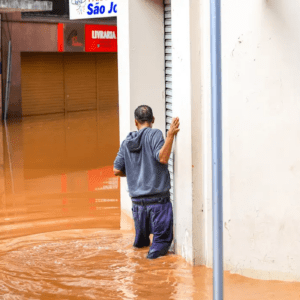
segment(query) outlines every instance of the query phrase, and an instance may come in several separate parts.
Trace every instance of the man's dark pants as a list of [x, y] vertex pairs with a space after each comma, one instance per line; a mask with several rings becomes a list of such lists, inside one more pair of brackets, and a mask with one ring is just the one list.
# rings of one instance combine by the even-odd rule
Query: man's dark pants
[[167, 254], [173, 238], [173, 214], [172, 205], [168, 196], [163, 198], [141, 199], [132, 199], [132, 209], [135, 226], [136, 235], [135, 237], [134, 246], [139, 248], [151, 245], [150, 244], [149, 234], [153, 233], [153, 240], [147, 258], [155, 258]]

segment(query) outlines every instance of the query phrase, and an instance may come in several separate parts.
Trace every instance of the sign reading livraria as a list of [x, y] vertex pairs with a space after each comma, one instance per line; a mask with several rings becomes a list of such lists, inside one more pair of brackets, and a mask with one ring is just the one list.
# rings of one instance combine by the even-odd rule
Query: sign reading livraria
[[105, 17], [113, 17], [117, 16], [117, 0], [69, 0], [70, 6], [69, 4], [70, 10], [70, 20], [79, 19], [102, 18]]
[[85, 27], [85, 51], [88, 52], [117, 52], [117, 26], [105, 25], [96, 25], [86, 24]]

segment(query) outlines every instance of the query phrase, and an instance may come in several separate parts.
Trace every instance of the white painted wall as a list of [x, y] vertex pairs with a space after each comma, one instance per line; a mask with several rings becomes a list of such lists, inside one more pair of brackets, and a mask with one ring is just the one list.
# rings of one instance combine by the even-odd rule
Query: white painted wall
[[193, 225], [192, 178], [192, 137], [191, 133], [192, 125], [191, 119], [192, 99], [191, 81], [190, 32], [190, 1], [172, 0], [171, 12], [172, 14], [172, 53], [173, 109], [173, 113], [174, 117], [179, 117], [180, 121], [180, 131], [175, 139], [174, 152], [174, 181], [175, 185], [174, 192], [174, 203], [175, 235], [175, 248], [176, 252], [184, 257], [187, 261], [192, 262], [194, 258], [193, 247], [193, 238], [192, 233]]
[[[194, 84], [200, 85], [201, 89], [200, 99], [201, 105], [201, 112], [200, 119], [202, 128], [201, 133], [201, 143], [196, 143], [193, 152], [200, 153], [196, 157], [202, 157], [199, 163], [202, 173], [202, 188], [200, 198], [201, 196], [201, 212], [203, 209], [204, 216], [202, 216], [202, 221], [200, 229], [202, 233], [202, 251], [196, 248], [195, 251], [200, 253], [196, 257], [196, 263], [212, 267], [212, 255], [213, 251], [212, 244], [212, 169], [211, 160], [212, 162], [211, 149], [211, 85], [210, 50], [210, 2], [205, 0], [200, 0], [200, 9], [199, 16], [200, 32], [199, 38], [200, 44], [200, 81]], [[194, 131], [193, 134], [197, 134]]]
[[[162, 0], [149, 1], [131, 0], [119, 1], [118, 8], [119, 14], [117, 19], [118, 33], [118, 58], [119, 80], [119, 107], [120, 129], [120, 141], [121, 143], [130, 131], [136, 131], [134, 120], [134, 111], [137, 106], [144, 104], [148, 105], [152, 108], [155, 119], [154, 128], [159, 128], [165, 134], [165, 97], [164, 74], [164, 9]], [[131, 210], [131, 201], [128, 194], [126, 178], [121, 178], [121, 206], [122, 212], [121, 227], [126, 229], [126, 215], [132, 217]]]
[[[224, 260], [225, 270], [256, 278], [287, 280], [300, 280], [300, 184], [300, 100], [300, 71], [299, 47], [300, 8], [296, 1], [265, 0], [261, 1], [222, 1], [223, 136], [223, 186], [224, 208]], [[181, 128], [174, 145], [175, 165], [175, 201], [174, 208], [176, 252], [192, 263], [212, 266], [211, 136], [210, 63], [210, 19], [209, 2], [204, 0], [172, 0], [173, 38], [173, 106], [174, 116], [180, 116]], [[151, 105], [159, 123], [157, 127], [164, 131], [163, 26], [163, 10], [162, 1], [127, 0], [120, 2], [118, 22], [119, 38], [119, 78], [121, 141], [129, 131], [134, 130], [133, 111], [136, 106], [143, 103]], [[126, 191], [126, 179], [122, 179], [122, 209], [131, 215], [131, 204]]]
[[202, 128], [202, 95], [201, 80], [202, 76], [201, 69], [202, 65], [201, 58], [201, 48], [202, 44], [201, 37], [201, 25], [199, 21], [201, 17], [201, 13], [200, 9], [201, 5], [200, 1], [196, 0], [190, 0], [190, 43], [191, 47], [190, 51], [191, 65], [191, 108], [191, 127], [192, 149], [192, 182], [193, 224], [192, 234], [193, 240], [194, 264], [205, 264], [205, 222], [204, 203], [202, 195], [203, 193], [203, 167], [202, 146], [203, 148], [202, 137], [203, 133]]
[[[200, 2], [196, 0], [182, 1], [172, 0], [173, 36], [173, 108], [174, 116], [180, 116], [181, 130], [176, 139], [174, 147], [175, 161], [175, 197], [174, 210], [175, 232], [175, 244], [176, 252], [192, 263], [200, 263], [205, 255], [204, 232], [205, 234], [204, 213], [202, 198], [202, 172], [201, 163], [202, 151], [198, 144], [202, 141], [201, 128], [202, 124], [201, 91], [200, 81], [201, 73], [200, 40]], [[157, 0], [153, 1], [127, 0], [119, 3], [118, 28], [119, 95], [120, 115], [120, 140], [122, 141], [131, 130], [135, 130], [133, 112], [136, 107], [141, 104], [148, 104], [153, 108], [156, 119], [156, 127], [165, 132], [164, 49], [164, 23], [163, 0]], [[131, 202], [128, 196], [126, 178], [121, 178], [121, 205], [122, 211], [121, 228], [128, 228], [127, 215], [131, 216]], [[193, 106], [198, 109], [192, 111]]]
[[175, 199], [174, 203], [175, 209], [175, 245], [176, 253], [181, 255], [189, 262], [193, 264], [205, 264], [206, 254], [205, 238], [207, 229], [206, 222], [206, 205], [204, 195], [207, 191], [203, 184], [203, 176], [204, 172], [203, 161], [204, 134], [203, 129], [204, 123], [202, 119], [204, 102], [208, 95], [201, 84], [203, 77], [203, 82], [207, 84], [207, 75], [205, 71], [209, 65], [206, 52], [201, 53], [200, 49], [204, 47], [209, 42], [204, 34], [207, 30], [207, 24], [201, 19], [202, 13], [201, 7], [206, 3], [196, 0], [183, 1], [177, 0], [172, 0], [172, 25], [173, 101], [173, 113], [180, 118], [180, 131], [176, 139], [174, 151], [175, 157]]
[[224, 218], [225, 268], [234, 272], [251, 277], [266, 279], [300, 280], [300, 155], [300, 60], [299, 56], [300, 50], [300, 7], [297, 1], [266, 0], [262, 1], [230, 0], [222, 2], [222, 24], [224, 137]]
[[[300, 280], [300, 224], [299, 219], [300, 199], [300, 127], [299, 74], [300, 60], [298, 56], [300, 46], [298, 34], [300, 7], [294, 2], [269, 1], [237, 2], [232, 0], [222, 3], [223, 119], [223, 159], [224, 235], [224, 262], [225, 270], [260, 279]], [[212, 268], [211, 132], [210, 63], [210, 19], [209, 2], [201, 0], [186, 1], [172, 0], [173, 38], [173, 112], [181, 119], [181, 130], [175, 142], [175, 195], [176, 251], [189, 261], [196, 264], [204, 264]], [[200, 111], [201, 123], [197, 123]], [[196, 71], [200, 63], [200, 74]]]
[[[211, 196], [210, 182], [207, 176], [203, 178], [204, 169], [209, 176], [210, 168], [201, 158], [210, 158], [210, 136], [202, 133], [202, 127], [207, 128], [210, 119], [206, 117], [210, 90], [209, 58], [209, 17], [207, 13], [208, 6], [204, 1], [192, 0], [186, 1], [172, 0], [173, 40], [173, 116], [179, 116], [181, 124], [181, 129], [175, 140], [174, 146], [175, 164], [174, 168], [175, 174], [174, 220], [175, 226], [175, 251], [193, 264], [205, 264], [208, 254], [206, 239], [208, 230], [207, 219], [207, 204]], [[120, 135], [121, 142], [131, 129], [135, 131], [133, 113], [135, 107], [145, 102], [153, 107], [156, 118], [159, 123], [157, 127], [164, 131], [164, 115], [165, 111], [164, 86], [164, 72], [163, 7], [162, 2], [150, 1], [128, 0], [120, 3], [118, 21], [119, 73]], [[127, 215], [131, 216], [131, 203], [126, 190], [126, 179], [121, 179], [121, 203], [122, 213], [121, 228], [128, 228]], [[207, 50], [200, 52], [201, 47]], [[201, 7], [205, 6], [205, 10], [201, 11]], [[156, 26], [153, 31], [153, 21]], [[203, 186], [208, 183], [208, 188]]]

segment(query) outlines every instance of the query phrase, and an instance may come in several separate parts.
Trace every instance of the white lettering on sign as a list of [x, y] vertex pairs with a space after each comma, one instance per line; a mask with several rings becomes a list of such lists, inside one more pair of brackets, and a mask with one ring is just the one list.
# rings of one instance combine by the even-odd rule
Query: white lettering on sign
[[116, 39], [116, 35], [114, 31], [101, 31], [93, 30], [92, 33], [92, 38], [95, 39]]

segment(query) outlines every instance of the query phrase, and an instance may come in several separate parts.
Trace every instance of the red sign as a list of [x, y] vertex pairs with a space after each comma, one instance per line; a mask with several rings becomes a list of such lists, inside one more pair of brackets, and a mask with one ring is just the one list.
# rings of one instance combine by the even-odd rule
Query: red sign
[[117, 26], [103, 25], [92, 25], [86, 24], [85, 27], [85, 51], [88, 52], [117, 52]]
[[58, 44], [58, 52], [63, 52], [64, 50], [64, 24], [60, 23], [59, 22], [57, 30]]

